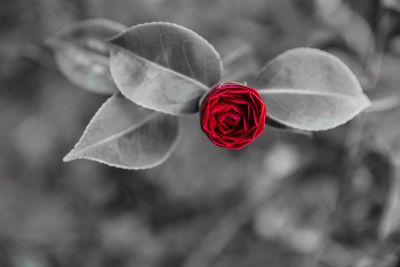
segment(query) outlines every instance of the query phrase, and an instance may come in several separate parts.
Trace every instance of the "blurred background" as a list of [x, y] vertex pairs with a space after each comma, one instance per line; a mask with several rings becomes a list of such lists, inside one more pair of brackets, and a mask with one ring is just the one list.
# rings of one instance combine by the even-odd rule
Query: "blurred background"
[[[366, 267], [400, 266], [400, 159], [400, 114], [399, 103], [400, 65], [400, 1], [391, 0], [113, 0], [0, 0], [0, 267], [236, 267], [345, 266]], [[323, 49], [341, 58], [355, 73], [374, 104], [369, 110], [348, 124], [333, 130], [313, 134], [292, 132], [268, 127], [258, 139], [239, 152], [214, 146], [200, 130], [197, 115], [182, 118], [183, 136], [177, 149], [165, 163], [153, 169], [141, 171], [124, 171], [85, 160], [63, 163], [62, 158], [76, 143], [88, 122], [106, 97], [80, 90], [64, 78], [57, 69], [51, 51], [43, 44], [45, 39], [58, 30], [76, 21], [96, 17], [107, 18], [129, 26], [150, 21], [168, 21], [180, 24], [196, 31], [216, 46], [225, 61], [226, 77], [248, 76], [255, 72], [273, 57], [290, 48], [308, 46]]]

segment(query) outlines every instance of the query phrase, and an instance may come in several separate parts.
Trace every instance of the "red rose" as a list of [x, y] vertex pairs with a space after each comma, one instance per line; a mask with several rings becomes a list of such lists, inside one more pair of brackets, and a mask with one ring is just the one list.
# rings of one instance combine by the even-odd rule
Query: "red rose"
[[223, 82], [215, 85], [205, 97], [201, 104], [200, 117], [201, 125], [202, 129], [213, 143], [219, 146], [229, 148], [240, 149], [255, 139], [264, 129], [266, 114], [266, 109], [259, 93], [254, 89], [239, 83]]

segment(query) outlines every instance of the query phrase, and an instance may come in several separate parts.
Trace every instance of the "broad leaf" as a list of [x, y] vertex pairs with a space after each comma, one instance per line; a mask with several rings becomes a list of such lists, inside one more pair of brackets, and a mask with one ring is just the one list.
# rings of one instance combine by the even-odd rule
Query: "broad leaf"
[[53, 48], [57, 64], [64, 75], [72, 82], [78, 86], [89, 91], [101, 94], [111, 94], [118, 91], [111, 77], [109, 69], [109, 54], [110, 46], [105, 40], [128, 28], [116, 22], [103, 19], [90, 19], [84, 21], [78, 22], [62, 30], [47, 40], [47, 44]]
[[112, 76], [122, 94], [134, 103], [150, 109], [176, 115], [193, 113], [199, 111], [198, 102], [202, 95], [212, 86], [219, 81], [222, 68], [220, 57], [213, 47], [204, 39], [194, 32], [181, 26], [169, 23], [156, 22], [154, 23], [147, 23], [131, 27], [126, 31], [118, 35], [110, 41], [115, 46], [111, 51], [110, 65]]
[[167, 159], [174, 149], [177, 144], [179, 137], [179, 127], [177, 118], [167, 115], [155, 112], [139, 107], [120, 95], [114, 95], [106, 101], [93, 118], [87, 127], [83, 135], [72, 151], [64, 158], [64, 161], [70, 161], [76, 159], [87, 159], [92, 160], [116, 167], [128, 169], [141, 169], [153, 167], [160, 164]]
[[356, 78], [349, 68], [336, 57], [320, 50], [308, 48], [297, 48], [286, 52], [274, 59], [263, 68], [251, 86], [258, 89], [266, 105], [267, 114], [271, 119], [289, 127], [305, 130], [324, 130], [336, 127], [348, 121], [371, 104], [364, 94]]
[[391, 9], [397, 12], [400, 12], [400, 1], [398, 0], [381, 0], [382, 5], [387, 8], [390, 9]]

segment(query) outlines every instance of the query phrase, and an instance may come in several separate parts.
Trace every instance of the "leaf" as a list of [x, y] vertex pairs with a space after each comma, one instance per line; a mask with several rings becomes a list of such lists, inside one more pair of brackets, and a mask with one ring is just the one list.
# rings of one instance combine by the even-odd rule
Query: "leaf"
[[110, 42], [115, 45], [111, 51], [110, 67], [112, 76], [118, 87], [124, 96], [133, 102], [144, 107], [158, 111], [176, 115], [194, 113], [199, 110], [198, 102], [202, 95], [212, 86], [219, 81], [222, 69], [222, 65], [219, 55], [207, 41], [194, 32], [181, 26], [163, 22], [154, 22], [134, 26], [114, 38]]
[[389, 194], [385, 208], [385, 212], [380, 225], [380, 237], [383, 239], [390, 236], [392, 234], [400, 231], [400, 166], [398, 162], [395, 165], [395, 171], [392, 178]]
[[268, 116], [273, 120], [289, 127], [313, 131], [331, 129], [348, 121], [370, 105], [370, 101], [364, 94], [356, 78], [347, 66], [334, 56], [317, 49], [305, 48], [296, 48], [288, 51], [275, 58], [263, 68], [251, 86], [257, 88], [265, 103]]
[[117, 92], [117, 89], [109, 71], [109, 54], [110, 46], [105, 40], [126, 29], [127, 27], [119, 23], [104, 19], [91, 19], [79, 22], [65, 28], [47, 40], [47, 44], [53, 48], [55, 55], [56, 62], [64, 76], [79, 87], [95, 93], [104, 94], [111, 94]]
[[64, 158], [64, 161], [70, 161], [76, 159], [89, 159], [115, 167], [129, 169], [141, 169], [150, 168], [160, 164], [166, 160], [172, 152], [176, 146], [179, 138], [180, 132], [177, 118], [167, 115], [155, 112], [139, 107], [120, 95], [114, 95], [107, 100], [94, 116], [87, 127], [83, 135], [72, 151]]
[[356, 57], [356, 55], [350, 51], [348, 51], [340, 49], [331, 48], [326, 50], [324, 49], [321, 49], [326, 51], [339, 59], [353, 72], [360, 84], [366, 93], [370, 88], [371, 90], [371, 84], [369, 76], [366, 71], [363, 65], [365, 64], [361, 61], [365, 58]]
[[397, 12], [400, 12], [400, 1], [398, 0], [381, 0], [382, 5], [387, 8], [390, 9], [391, 9]]

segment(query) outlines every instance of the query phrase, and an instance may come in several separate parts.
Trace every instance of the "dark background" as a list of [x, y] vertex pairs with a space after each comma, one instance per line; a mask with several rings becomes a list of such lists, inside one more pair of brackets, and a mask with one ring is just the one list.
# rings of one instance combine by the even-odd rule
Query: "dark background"
[[[349, 1], [273, 0], [0, 0], [0, 267], [7, 267], [129, 267], [202, 267], [269, 266], [273, 267], [328, 266], [399, 266], [396, 227], [390, 228], [390, 234], [381, 234], [385, 218], [392, 180], [396, 179], [398, 160], [394, 142], [400, 134], [397, 88], [400, 81], [400, 40], [397, 36], [398, 14], [382, 8], [379, 1], [355, 0]], [[277, 54], [291, 48], [302, 46], [318, 47], [340, 56], [357, 75], [366, 91], [373, 99], [377, 98], [376, 112], [365, 113], [347, 125], [311, 136], [268, 128], [258, 139], [238, 152], [214, 146], [201, 132], [197, 115], [182, 118], [183, 136], [178, 148], [164, 164], [151, 170], [137, 171], [120, 170], [84, 160], [64, 164], [61, 159], [75, 144], [91, 117], [106, 98], [79, 89], [63, 78], [56, 67], [51, 52], [43, 43], [46, 38], [61, 28], [73, 22], [94, 17], [107, 18], [129, 25], [151, 21], [170, 21], [193, 29], [210, 41], [223, 56], [244, 45], [250, 48], [256, 64], [260, 67]]]

